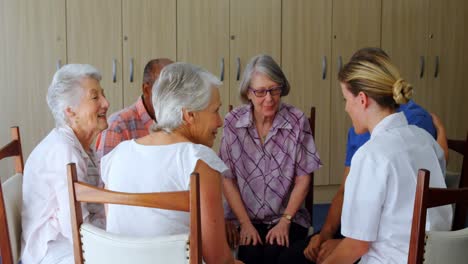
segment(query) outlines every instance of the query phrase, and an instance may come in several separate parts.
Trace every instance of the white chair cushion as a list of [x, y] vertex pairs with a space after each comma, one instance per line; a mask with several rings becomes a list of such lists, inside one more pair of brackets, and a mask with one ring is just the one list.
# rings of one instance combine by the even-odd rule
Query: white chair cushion
[[424, 259], [424, 263], [431, 264], [438, 264], [442, 263], [447, 264], [466, 264], [468, 261], [468, 228], [456, 231], [430, 231], [426, 232], [425, 248]]
[[109, 233], [97, 227], [85, 223], [81, 225], [80, 232], [82, 237], [83, 249], [83, 258], [87, 264], [101, 264], [110, 263], [114, 264], [125, 263], [137, 263], [141, 264], [150, 263], [188, 263], [188, 234], [175, 235], [151, 238], [139, 238]]
[[22, 199], [22, 186], [23, 178], [22, 174], [15, 174], [7, 180], [2, 184], [3, 194], [4, 192], [5, 207], [7, 218], [10, 240], [14, 263], [18, 263], [20, 255], [21, 245], [21, 221]]

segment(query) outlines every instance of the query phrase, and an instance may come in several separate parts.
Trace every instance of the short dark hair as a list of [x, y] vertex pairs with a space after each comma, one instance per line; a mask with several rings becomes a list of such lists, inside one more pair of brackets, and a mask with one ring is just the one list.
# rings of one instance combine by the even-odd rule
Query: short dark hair
[[144, 69], [143, 76], [143, 83], [146, 83], [152, 86], [158, 76], [156, 76], [153, 74], [155, 70], [155, 67], [159, 67], [159, 72], [165, 66], [173, 62], [169, 59], [165, 58], [159, 58], [157, 59], [153, 59], [149, 61], [146, 65]]

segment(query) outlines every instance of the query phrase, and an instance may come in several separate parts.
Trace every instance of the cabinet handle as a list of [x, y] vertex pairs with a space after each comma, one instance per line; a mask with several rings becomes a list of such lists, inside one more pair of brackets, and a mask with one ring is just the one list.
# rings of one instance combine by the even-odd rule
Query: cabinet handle
[[116, 59], [114, 59], [116, 58], [112, 59], [112, 82], [116, 83]]
[[129, 78], [131, 83], [133, 83], [134, 79], [134, 60], [132, 57], [130, 60], [130, 76]]
[[237, 67], [236, 80], [239, 81], [240, 79], [240, 59], [238, 56], [236, 61], [237, 63]]
[[220, 65], [221, 69], [220, 74], [220, 81], [223, 82], [224, 80], [224, 73], [225, 69], [224, 64], [224, 56], [221, 60], [221, 64]]
[[322, 64], [322, 80], [325, 80], [326, 78], [327, 61], [327, 60], [325, 55], [324, 57], [323, 55]]
[[57, 71], [61, 68], [62, 64], [61, 66], [61, 61], [59, 58], [56, 63], [56, 69]]
[[435, 59], [435, 67], [434, 78], [438, 78], [439, 68], [439, 56], [436, 56]]
[[422, 79], [424, 75], [425, 65], [425, 60], [424, 56], [420, 56], [420, 72], [419, 76], [421, 80]]
[[341, 69], [343, 64], [342, 60], [342, 56], [339, 56], [338, 59], [338, 73]]

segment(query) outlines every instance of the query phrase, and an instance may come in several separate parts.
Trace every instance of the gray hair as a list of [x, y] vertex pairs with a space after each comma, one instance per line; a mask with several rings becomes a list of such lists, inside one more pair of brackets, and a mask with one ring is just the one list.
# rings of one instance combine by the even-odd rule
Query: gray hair
[[163, 68], [157, 82], [153, 85], [152, 92], [152, 100], [155, 111], [156, 122], [151, 129], [154, 132], [162, 130], [169, 133], [183, 124], [183, 109], [191, 112], [203, 110], [209, 105], [211, 98], [211, 93], [213, 88], [218, 88], [222, 84], [217, 77], [200, 67], [187, 63], [173, 63]]
[[242, 78], [239, 89], [240, 93], [240, 98], [243, 103], [248, 103], [249, 101], [247, 94], [248, 94], [251, 81], [254, 74], [259, 73], [266, 75], [269, 79], [278, 84], [282, 87], [282, 91], [281, 96], [285, 96], [289, 94], [290, 89], [290, 85], [285, 75], [278, 64], [274, 60], [271, 56], [262, 54], [256, 56], [252, 58], [244, 70]]
[[83, 95], [83, 90], [81, 86], [81, 81], [86, 78], [91, 78], [100, 81], [102, 77], [98, 70], [93, 66], [86, 64], [66, 64], [54, 74], [53, 79], [48, 89], [47, 98], [47, 103], [53, 115], [57, 128], [67, 124], [68, 120], [65, 114], [65, 110], [69, 107], [75, 107], [79, 105]]

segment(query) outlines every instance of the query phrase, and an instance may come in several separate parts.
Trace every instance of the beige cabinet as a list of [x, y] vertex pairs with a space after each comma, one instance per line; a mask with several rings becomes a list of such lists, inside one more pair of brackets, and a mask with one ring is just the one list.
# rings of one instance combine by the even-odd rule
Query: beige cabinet
[[112, 113], [134, 102], [141, 93], [141, 83], [144, 67], [148, 60], [159, 57], [167, 57], [175, 60], [176, 50], [176, 1], [166, 0], [149, 1], [151, 0], [122, 1], [106, 0], [95, 1], [91, 0], [67, 0], [67, 51], [69, 63], [88, 63], [94, 65], [101, 71], [103, 78], [101, 83], [111, 106], [108, 113]]
[[347, 136], [347, 132], [351, 124], [345, 112], [341, 92], [337, 78], [337, 74], [341, 66], [348, 61], [350, 57], [357, 49], [368, 46], [380, 46], [380, 19], [381, 1], [369, 0], [335, 0], [331, 1], [321, 0], [300, 0], [298, 1], [283, 1], [282, 48], [282, 59], [283, 67], [292, 85], [292, 92], [285, 100], [298, 106], [307, 113], [311, 106], [315, 106], [317, 111], [316, 130], [316, 141], [319, 153], [324, 164], [315, 177], [315, 185], [330, 185], [342, 183]]
[[[0, 0], [0, 89], [0, 145], [5, 144], [10, 138], [10, 126], [18, 125], [20, 129], [24, 157], [26, 158], [34, 147], [54, 126], [54, 122], [46, 102], [46, 94], [54, 72], [59, 65], [66, 63], [65, 0], [48, 0], [40, 1], [18, 0]], [[1, 161], [0, 166], [1, 180], [5, 180], [7, 176], [12, 175], [13, 167], [11, 161]]]
[[[272, 56], [280, 63], [281, 30], [281, 0], [259, 0], [255, 1], [237, 0], [177, 0], [177, 61], [184, 61], [200, 65], [219, 77], [224, 82], [220, 91], [223, 105], [221, 111], [222, 117], [227, 113], [229, 104], [235, 106], [240, 105], [238, 88], [243, 71], [250, 58], [258, 54], [268, 54]], [[218, 148], [221, 136], [218, 136], [214, 149]]]
[[67, 0], [67, 54], [69, 63], [84, 63], [93, 65], [101, 72], [102, 76], [101, 84], [110, 103], [109, 113], [113, 112], [123, 107], [122, 82], [122, 8], [121, 3], [113, 0], [102, 0], [98, 1], [88, 0]]
[[334, 78], [331, 74], [331, 62], [332, 8], [332, 1], [326, 0], [299, 0], [297, 1], [287, 1], [283, 3], [282, 16], [282, 67], [291, 85], [290, 94], [282, 100], [299, 108], [309, 116], [311, 106], [316, 107], [316, 120], [315, 143], [324, 166], [314, 174], [314, 184], [319, 185], [329, 184], [330, 156], [330, 110], [331, 82]]
[[178, 54], [177, 59], [201, 65], [223, 79], [224, 84], [222, 93], [223, 105], [226, 112], [228, 103], [235, 106], [240, 104], [238, 89], [239, 83], [245, 66], [252, 57], [258, 54], [269, 54], [280, 64], [281, 42], [281, 0], [258, 0], [254, 1], [242, 0], [178, 0], [177, 4], [178, 22], [177, 26], [178, 36]]
[[176, 1], [172, 0], [123, 0], [122, 12], [123, 38], [123, 58], [122, 62], [123, 66], [123, 88], [124, 106], [132, 105], [141, 94], [141, 89], [144, 67], [149, 60], [159, 58], [167, 58], [176, 61]]
[[[468, 128], [468, 108], [465, 103], [468, 98], [468, 91], [465, 86], [468, 81], [467, 69], [468, 65], [468, 53], [465, 49], [468, 45], [468, 36], [466, 32], [468, 8], [468, 2], [461, 0], [435, 0], [431, 1], [415, 0], [383, 0], [382, 39], [382, 46], [389, 54], [392, 59], [400, 68], [403, 78], [407, 79], [415, 87], [414, 100], [430, 112], [435, 113], [440, 117], [446, 126], [448, 138], [465, 139]], [[460, 165], [460, 160], [450, 160], [449, 169], [457, 170]]]
[[230, 63], [230, 104], [235, 106], [240, 104], [239, 93], [238, 89], [242, 75], [244, 69], [249, 60], [254, 56], [260, 54], [267, 54], [273, 57], [278, 64], [281, 64], [281, 0], [230, 0]]
[[218, 77], [223, 83], [220, 92], [222, 103], [222, 108], [221, 115], [225, 115], [228, 111], [229, 99], [229, 77], [231, 65], [229, 55], [229, 0], [177, 0], [177, 60], [192, 63], [201, 66]]

